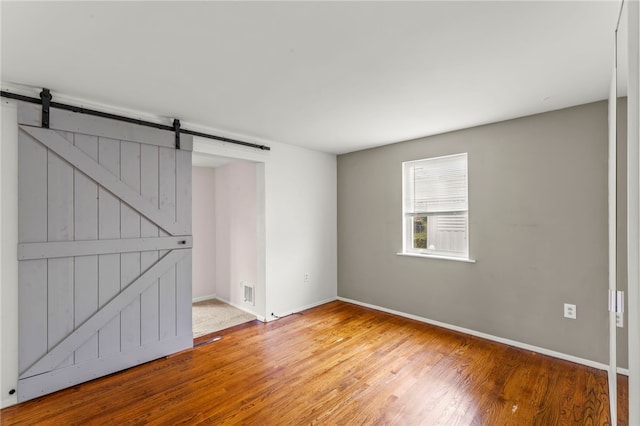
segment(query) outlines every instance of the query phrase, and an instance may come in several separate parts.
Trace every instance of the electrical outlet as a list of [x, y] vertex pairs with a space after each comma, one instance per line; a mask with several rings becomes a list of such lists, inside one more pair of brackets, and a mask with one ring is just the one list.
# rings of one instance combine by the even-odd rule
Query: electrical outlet
[[616, 315], [616, 326], [620, 328], [623, 328], [624, 326], [624, 314], [621, 312], [617, 312]]
[[567, 318], [572, 319], [576, 319], [576, 315], [577, 311], [576, 306], [575, 304], [571, 304], [565, 303], [564, 306], [564, 317]]
[[304, 282], [306, 283], [310, 282], [310, 275], [309, 273], [305, 273], [304, 276]]

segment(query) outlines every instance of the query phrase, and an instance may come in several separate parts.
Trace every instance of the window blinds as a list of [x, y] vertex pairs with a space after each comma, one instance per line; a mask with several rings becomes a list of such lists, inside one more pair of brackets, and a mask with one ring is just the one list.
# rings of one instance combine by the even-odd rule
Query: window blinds
[[418, 214], [449, 213], [464, 212], [468, 210], [467, 193], [467, 153], [403, 163], [405, 170], [405, 213], [412, 215]]

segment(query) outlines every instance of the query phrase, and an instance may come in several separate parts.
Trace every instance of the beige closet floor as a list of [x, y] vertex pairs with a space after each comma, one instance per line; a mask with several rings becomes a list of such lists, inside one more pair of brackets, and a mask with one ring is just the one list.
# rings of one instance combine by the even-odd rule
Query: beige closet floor
[[210, 333], [228, 328], [251, 321], [256, 319], [256, 316], [239, 309], [217, 299], [211, 299], [209, 300], [193, 303], [192, 308], [192, 318], [193, 336], [196, 338]]

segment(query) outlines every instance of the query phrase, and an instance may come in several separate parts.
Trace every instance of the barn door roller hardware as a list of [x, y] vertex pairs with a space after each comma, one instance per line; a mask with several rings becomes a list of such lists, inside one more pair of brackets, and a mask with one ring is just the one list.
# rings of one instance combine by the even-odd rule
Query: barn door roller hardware
[[175, 145], [176, 149], [180, 149], [180, 130], [181, 132], [180, 126], [180, 122], [178, 119], [174, 119], [173, 122], [173, 126], [175, 134]]
[[52, 97], [49, 89], [43, 88], [40, 93], [40, 97], [42, 104], [42, 117], [41, 124], [43, 128], [49, 128], [49, 122], [50, 104]]
[[40, 98], [36, 98], [17, 94], [2, 90], [0, 95], [2, 97], [43, 105], [42, 122], [42, 128], [49, 128], [50, 123], [49, 114], [49, 108], [51, 107], [83, 114], [91, 115], [144, 126], [174, 132], [176, 135], [176, 149], [180, 149], [180, 133], [221, 141], [267, 151], [271, 150], [269, 146], [256, 144], [248, 142], [237, 140], [181, 128], [179, 120], [175, 119], [172, 126], [132, 118], [76, 106], [56, 102], [52, 102], [52, 96], [49, 89], [43, 88], [40, 94]]

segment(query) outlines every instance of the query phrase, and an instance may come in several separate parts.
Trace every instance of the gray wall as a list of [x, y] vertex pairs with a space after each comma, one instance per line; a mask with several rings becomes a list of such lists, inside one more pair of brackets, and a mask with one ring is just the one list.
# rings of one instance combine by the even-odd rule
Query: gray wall
[[[392, 309], [598, 362], [608, 362], [607, 265], [607, 103], [600, 102], [338, 156], [338, 296]], [[399, 256], [395, 253], [402, 251], [401, 162], [450, 154], [468, 152], [469, 178], [470, 255], [477, 263]], [[577, 304], [577, 320], [563, 319], [564, 302]]]

